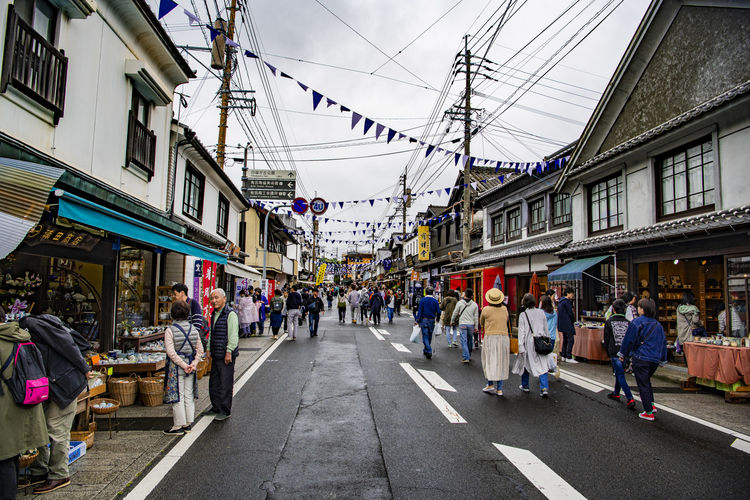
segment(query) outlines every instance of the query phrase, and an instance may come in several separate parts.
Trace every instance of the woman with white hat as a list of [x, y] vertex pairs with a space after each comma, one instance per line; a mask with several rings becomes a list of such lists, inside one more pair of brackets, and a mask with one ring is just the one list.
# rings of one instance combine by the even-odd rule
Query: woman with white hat
[[484, 330], [484, 338], [481, 353], [482, 365], [487, 384], [482, 391], [487, 393], [502, 396], [503, 381], [508, 379], [509, 375], [510, 345], [510, 320], [508, 308], [504, 303], [505, 296], [499, 288], [492, 288], [484, 295], [489, 305], [482, 309], [479, 321], [481, 326]]

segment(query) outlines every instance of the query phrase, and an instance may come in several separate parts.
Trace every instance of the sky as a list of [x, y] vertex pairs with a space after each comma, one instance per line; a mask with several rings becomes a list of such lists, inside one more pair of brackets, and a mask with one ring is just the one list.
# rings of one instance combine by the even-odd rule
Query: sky
[[[425, 148], [403, 140], [386, 143], [385, 134], [375, 141], [375, 125], [364, 135], [364, 119], [352, 130], [352, 112], [340, 112], [340, 104], [391, 129], [452, 151], [463, 151], [463, 123], [444, 113], [464, 104], [465, 74], [454, 62], [467, 43], [472, 55], [472, 68], [480, 68], [472, 80], [472, 126], [478, 130], [471, 140], [471, 155], [497, 161], [538, 161], [579, 137], [648, 7], [649, 0], [360, 0], [249, 0], [237, 16], [235, 43], [261, 57], [255, 60], [240, 55], [231, 88], [256, 91], [257, 113], [253, 117], [248, 110], [231, 110], [227, 135], [227, 158], [242, 158], [242, 145], [252, 143], [251, 168], [297, 170], [297, 196], [319, 196], [331, 202], [391, 197], [400, 194], [399, 177], [407, 170], [407, 184], [415, 193], [455, 186], [460, 169], [450, 158], [435, 153], [425, 159]], [[175, 106], [174, 115], [195, 130], [208, 150], [214, 152], [218, 138], [218, 78], [207, 71], [211, 54], [198, 50], [184, 50], [184, 56], [198, 77], [176, 90], [187, 95], [188, 108]], [[190, 24], [182, 9], [188, 9], [206, 23], [220, 15], [227, 20], [229, 0], [177, 0], [179, 7], [160, 20], [178, 46], [207, 47], [208, 30]], [[388, 222], [396, 205], [377, 200], [371, 207], [369, 202], [330, 207], [324, 217], [349, 221]], [[320, 231], [342, 231], [322, 238], [365, 241], [364, 224], [321, 222]], [[408, 212], [409, 221], [429, 205], [446, 205], [448, 197], [444, 192], [416, 198]], [[229, 159], [224, 169], [239, 187], [242, 162]], [[346, 243], [323, 243], [327, 255], [335, 256], [355, 247]], [[325, 96], [314, 112], [312, 90], [303, 91], [297, 80]], [[261, 61], [267, 62], [294, 79], [275, 77]], [[375, 232], [384, 238], [401, 228]], [[301, 228], [312, 229], [309, 220], [301, 220]], [[155, 13], [160, 0], [148, 0]], [[327, 107], [325, 97], [339, 105]], [[357, 248], [369, 251], [369, 243]]]

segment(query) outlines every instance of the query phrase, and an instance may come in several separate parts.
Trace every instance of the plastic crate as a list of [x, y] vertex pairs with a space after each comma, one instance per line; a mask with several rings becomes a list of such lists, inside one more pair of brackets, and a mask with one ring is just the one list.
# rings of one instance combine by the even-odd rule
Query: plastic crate
[[70, 441], [68, 461], [68, 464], [71, 464], [86, 454], [86, 446], [85, 442], [79, 441]]

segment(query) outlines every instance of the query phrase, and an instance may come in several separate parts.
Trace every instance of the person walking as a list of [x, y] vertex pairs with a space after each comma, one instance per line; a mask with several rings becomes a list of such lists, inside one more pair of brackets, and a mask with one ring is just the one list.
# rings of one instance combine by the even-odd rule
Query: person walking
[[680, 304], [677, 308], [676, 328], [677, 332], [677, 338], [676, 349], [679, 353], [683, 348], [685, 342], [692, 342], [694, 339], [694, 330], [702, 326], [700, 319], [700, 311], [694, 303], [695, 298], [692, 292], [685, 291]]
[[239, 319], [236, 312], [226, 305], [226, 292], [219, 287], [210, 292], [210, 299], [213, 310], [210, 332], [208, 342], [208, 356], [212, 361], [211, 371], [209, 379], [209, 394], [212, 405], [208, 413], [215, 415], [215, 420], [223, 421], [231, 417], [235, 362], [239, 352], [238, 348], [239, 334]]
[[627, 304], [623, 299], [617, 299], [612, 303], [613, 314], [606, 320], [604, 328], [604, 343], [613, 368], [615, 379], [614, 391], [606, 396], [615, 401], [620, 401], [620, 390], [622, 389], [627, 399], [627, 409], [635, 410], [636, 406], [633, 396], [625, 377], [624, 364], [617, 356], [630, 323], [626, 316]]
[[448, 289], [441, 303], [442, 317], [442, 325], [445, 332], [448, 348], [454, 348], [458, 347], [458, 329], [456, 325], [452, 324], [452, 319], [453, 313], [457, 304], [458, 300], [453, 291]]
[[267, 315], [267, 307], [269, 303], [267, 298], [262, 294], [262, 290], [259, 288], [255, 288], [255, 303], [257, 307], [258, 311], [258, 336], [262, 336], [264, 333], [264, 326]]
[[[30, 449], [47, 449], [47, 445], [50, 441], [45, 420], [44, 403], [31, 406], [17, 405], [6, 383], [0, 380], [0, 427], [3, 431], [0, 441], [0, 499], [16, 499], [17, 487], [32, 486], [31, 480], [18, 484], [18, 456]], [[5, 322], [5, 310], [0, 306], [0, 374], [4, 380], [11, 380], [15, 367], [14, 359], [18, 344], [30, 342], [31, 338], [29, 332], [19, 327], [18, 322]], [[45, 476], [32, 477], [33, 484], [39, 484], [48, 480]], [[67, 485], [61, 483], [60, 487]]]
[[344, 290], [340, 289], [337, 296], [337, 306], [339, 318], [339, 323], [345, 323], [347, 302]]
[[653, 390], [651, 384], [651, 378], [658, 367], [666, 365], [667, 359], [666, 337], [662, 325], [655, 319], [656, 313], [656, 305], [652, 299], [641, 299], [638, 303], [638, 309], [639, 317], [630, 322], [621, 346], [620, 350], [617, 354], [622, 363], [630, 355], [633, 372], [635, 377], [644, 411], [639, 414], [640, 418], [650, 421], [654, 421]]
[[457, 303], [453, 312], [451, 319], [451, 324], [458, 325], [460, 336], [460, 341], [462, 352], [462, 363], [469, 364], [474, 345], [473, 339], [475, 331], [478, 330], [479, 318], [479, 313], [478, 306], [473, 300], [473, 289], [467, 288], [463, 294], [462, 300]]
[[369, 300], [370, 292], [367, 287], [362, 287], [360, 291], [359, 305], [360, 311], [360, 320], [363, 325], [365, 325], [367, 320], [369, 320], [370, 308], [370, 304]]
[[[548, 331], [553, 346], [557, 345], [558, 341], [557, 336], [557, 312], [555, 311], [552, 299], [548, 294], [543, 294], [540, 299], [540, 307], [544, 312], [547, 323]], [[559, 368], [557, 361], [557, 354], [553, 348], [553, 352], [548, 355], [548, 360], [550, 364], [549, 371], [552, 374], [558, 379], [560, 375]]]
[[430, 288], [425, 289], [425, 296], [420, 300], [414, 317], [415, 321], [415, 325], [419, 325], [422, 332], [422, 337], [424, 346], [423, 353], [427, 359], [432, 359], [433, 350], [431, 344], [435, 325], [435, 321], [439, 318], [440, 308], [438, 301], [432, 295], [434, 291]]
[[536, 353], [534, 337], [549, 336], [546, 318], [544, 312], [536, 307], [536, 300], [532, 294], [525, 294], [522, 300], [524, 311], [519, 317], [518, 326], [518, 338], [519, 352], [512, 372], [521, 376], [521, 384], [520, 389], [524, 392], [529, 393], [529, 374], [539, 378], [541, 397], [547, 398], [549, 394], [548, 372], [549, 366], [547, 355]]
[[288, 318], [287, 301], [289, 294], [289, 289], [285, 286], [283, 290], [283, 300], [284, 306], [282, 312], [282, 321], [284, 332], [286, 335], [288, 331]]
[[375, 291], [370, 299], [371, 313], [372, 319], [374, 325], [380, 325], [381, 315], [382, 310], [384, 306], [384, 301], [382, 293], [379, 291]]
[[575, 319], [573, 310], [572, 301], [575, 295], [575, 290], [571, 287], [567, 287], [564, 292], [564, 297], [561, 298], [558, 304], [558, 322], [557, 329], [563, 334], [563, 342], [561, 356], [561, 361], [572, 363], [578, 363], [573, 358], [572, 354], [575, 338]]
[[317, 336], [319, 322], [320, 320], [320, 315], [324, 310], [324, 304], [319, 295], [318, 289], [314, 288], [311, 295], [309, 296], [304, 308], [308, 318], [308, 324], [311, 338]]
[[284, 320], [283, 312], [285, 305], [281, 290], [275, 288], [274, 295], [269, 304], [270, 316], [270, 325], [272, 330], [273, 340], [278, 339], [278, 334]]
[[395, 310], [396, 294], [390, 290], [387, 290], [385, 298], [385, 303], [388, 320], [388, 324], [392, 324]]
[[[77, 396], [87, 387], [87, 379], [93, 375], [89, 366], [83, 356], [82, 350], [88, 350], [88, 342], [77, 332], [71, 329], [58, 318], [51, 315], [44, 314], [39, 316], [26, 316], [19, 321], [19, 326], [27, 330], [42, 355], [49, 383], [49, 399], [42, 403], [50, 447], [44, 446], [39, 447], [39, 455], [34, 463], [30, 466], [31, 478], [30, 483], [41, 484], [32, 490], [34, 494], [48, 493], [70, 485], [70, 479], [68, 458], [71, 428], [76, 414]], [[3, 440], [8, 439], [7, 432], [3, 432]]]
[[357, 290], [357, 286], [353, 283], [347, 296], [347, 300], [349, 304], [352, 324], [357, 324], [357, 317], [359, 310], [360, 298], [360, 294]]
[[249, 294], [246, 290], [241, 290], [237, 306], [240, 324], [240, 337], [243, 338], [255, 336], [256, 327], [259, 320], [258, 310], [255, 302], [255, 298]]
[[397, 316], [400, 316], [401, 312], [401, 307], [403, 300], [403, 294], [401, 289], [400, 288], [396, 291], [395, 296], [395, 302], [394, 300], [395, 307], [395, 311]]
[[172, 303], [170, 312], [173, 323], [165, 329], [164, 344], [167, 357], [167, 364], [165, 368], [165, 386], [164, 403], [172, 406], [173, 423], [172, 427], [162, 432], [167, 435], [181, 435], [191, 430], [194, 419], [195, 400], [198, 396], [196, 373], [198, 363], [202, 358], [204, 353], [199, 331], [189, 322], [190, 308], [185, 302], [177, 301]]
[[292, 286], [292, 290], [288, 295], [286, 302], [287, 312], [287, 322], [290, 336], [289, 341], [296, 341], [298, 326], [298, 321], [301, 315], [303, 306], [302, 297], [298, 291], [298, 287], [296, 284]]
[[510, 317], [508, 309], [504, 302], [505, 297], [503, 292], [496, 288], [491, 288], [485, 295], [488, 305], [482, 309], [479, 322], [485, 333], [481, 354], [482, 366], [487, 384], [484, 388], [483, 392], [503, 396], [503, 382], [508, 379], [510, 364]]

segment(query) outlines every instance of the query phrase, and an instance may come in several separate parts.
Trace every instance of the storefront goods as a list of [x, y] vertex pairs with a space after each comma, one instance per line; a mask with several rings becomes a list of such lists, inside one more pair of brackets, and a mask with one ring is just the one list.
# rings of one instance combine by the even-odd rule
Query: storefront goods
[[137, 376], [133, 374], [129, 377], [117, 378], [110, 378], [107, 385], [109, 394], [124, 407], [134, 405], [138, 391], [138, 381]]
[[138, 384], [139, 388], [139, 396], [141, 401], [144, 406], [157, 406], [163, 404], [164, 392], [164, 379], [161, 377], [146, 377], [142, 378], [139, 378]]
[[705, 379], [713, 380], [723, 384], [729, 385], [741, 382], [750, 386], [750, 348], [713, 345], [688, 341], [684, 346], [689, 375]]

